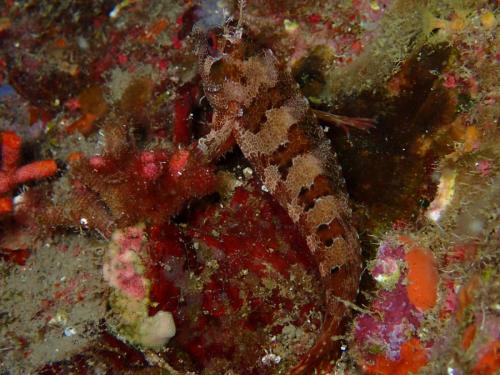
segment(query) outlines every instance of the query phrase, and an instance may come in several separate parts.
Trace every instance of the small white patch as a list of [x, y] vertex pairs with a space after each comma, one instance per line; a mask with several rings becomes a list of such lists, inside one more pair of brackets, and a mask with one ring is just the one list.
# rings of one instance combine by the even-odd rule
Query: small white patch
[[242, 172], [243, 172], [243, 177], [244, 175], [245, 179], [249, 179], [252, 178], [253, 174], [253, 170], [251, 168], [247, 167], [245, 168], [244, 168]]
[[86, 218], [82, 217], [80, 220], [80, 224], [84, 229], [88, 229], [88, 220]]
[[16, 195], [13, 199], [14, 206], [16, 206], [24, 202], [25, 198], [24, 193], [23, 193]]
[[89, 48], [89, 44], [87, 40], [82, 36], [78, 36], [77, 39], [77, 43], [80, 49], [85, 50], [87, 50]]
[[263, 364], [269, 366], [269, 365], [278, 364], [281, 362], [281, 358], [280, 356], [273, 353], [268, 353], [262, 357], [261, 360]]
[[115, 18], [118, 16], [119, 12], [119, 9], [116, 5], [110, 13], [109, 12], [109, 17], [111, 18]]
[[68, 337], [72, 336], [76, 334], [76, 330], [75, 329], [71, 327], [68, 327], [64, 329], [64, 335]]
[[436, 222], [438, 222], [441, 216], [442, 211], [435, 209], [437, 210], [432, 210], [427, 212], [427, 217], [433, 221]]
[[450, 169], [446, 169], [442, 171], [442, 172], [436, 195], [434, 199], [431, 203], [425, 215], [431, 220], [435, 222], [438, 222], [453, 198], [455, 191], [455, 182], [457, 174], [455, 170]]

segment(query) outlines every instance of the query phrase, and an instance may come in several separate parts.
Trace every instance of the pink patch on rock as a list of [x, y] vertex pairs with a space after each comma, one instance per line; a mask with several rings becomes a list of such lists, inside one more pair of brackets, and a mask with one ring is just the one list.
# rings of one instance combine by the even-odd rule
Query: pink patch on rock
[[443, 284], [445, 291], [445, 297], [441, 311], [442, 316], [449, 316], [457, 310], [458, 304], [458, 297], [455, 291], [455, 282], [452, 280], [446, 280]]
[[111, 257], [103, 266], [103, 271], [104, 277], [112, 287], [116, 288], [128, 296], [139, 300], [145, 298], [146, 294], [146, 279], [136, 271], [136, 263], [141, 261], [138, 252], [142, 250], [144, 230], [140, 225], [135, 227], [129, 227], [114, 233], [112, 238], [111, 253]]
[[143, 229], [135, 227], [130, 227], [125, 229], [124, 228], [124, 233], [116, 238], [115, 241], [119, 244], [120, 248], [120, 254], [126, 253], [131, 250], [136, 251], [140, 250], [143, 239]]
[[133, 265], [129, 263], [122, 263], [123, 267], [119, 272], [117, 276], [118, 288], [124, 293], [136, 299], [144, 299], [146, 292], [143, 278], [140, 275], [136, 274]]
[[[356, 318], [354, 327], [354, 339], [366, 356], [370, 357], [375, 355], [382, 349], [386, 357], [393, 361], [399, 360], [401, 347], [411, 336], [415, 335], [423, 319], [423, 315], [409, 301], [404, 282], [406, 273], [403, 269], [395, 286], [389, 290], [379, 290], [370, 308], [375, 314], [361, 314]], [[399, 268], [398, 263], [404, 260], [404, 245], [387, 241], [382, 243], [379, 249], [375, 265], [371, 272], [374, 278], [395, 273]]]
[[491, 162], [487, 160], [480, 160], [480, 161], [476, 163], [476, 169], [480, 174], [483, 177], [485, 177], [489, 175], [491, 171]]
[[98, 156], [94, 156], [89, 159], [89, 165], [93, 168], [99, 170], [106, 167], [106, 161], [104, 157], [100, 156], [96, 155]]
[[444, 77], [443, 87], [451, 89], [454, 88], [457, 86], [457, 80], [454, 75], [450, 74], [446, 74]]
[[81, 108], [81, 104], [78, 98], [71, 98], [66, 101], [65, 106], [71, 111], [75, 111]]
[[149, 163], [149, 164], [144, 165], [142, 171], [143, 177], [147, 179], [148, 180], [155, 180], [159, 175], [161, 170], [160, 170], [159, 166], [153, 163]]
[[140, 156], [140, 160], [141, 164], [140, 173], [143, 178], [147, 180], [152, 181], [156, 180], [160, 176], [162, 169], [160, 164], [156, 156], [153, 152], [143, 152]]

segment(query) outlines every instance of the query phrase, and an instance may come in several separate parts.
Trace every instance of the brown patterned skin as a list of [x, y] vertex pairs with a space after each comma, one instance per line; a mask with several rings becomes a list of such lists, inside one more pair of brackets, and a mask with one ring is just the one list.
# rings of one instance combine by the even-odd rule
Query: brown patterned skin
[[217, 58], [205, 53], [201, 55], [200, 66], [205, 94], [214, 110], [212, 130], [205, 138], [200, 140], [198, 147], [210, 159], [216, 158], [230, 148], [232, 138], [236, 142], [268, 190], [287, 211], [303, 235], [317, 264], [325, 290], [326, 314], [319, 337], [316, 343], [292, 370], [289, 374], [311, 374], [325, 359], [330, 360], [332, 353], [338, 354], [338, 341], [334, 341], [334, 336], [343, 334], [343, 327], [350, 310], [343, 301], [353, 301], [357, 294], [362, 265], [357, 233], [351, 222], [351, 212], [340, 171], [331, 147], [308, 104], [290, 75], [283, 70], [270, 51], [253, 51], [248, 43], [242, 41], [240, 29], [233, 29], [231, 34], [226, 30]]

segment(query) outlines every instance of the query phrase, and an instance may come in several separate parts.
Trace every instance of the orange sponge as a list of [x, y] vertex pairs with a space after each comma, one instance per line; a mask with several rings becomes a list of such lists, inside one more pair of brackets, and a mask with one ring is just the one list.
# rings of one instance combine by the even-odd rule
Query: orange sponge
[[437, 298], [437, 291], [439, 276], [435, 259], [431, 251], [420, 247], [413, 247], [406, 255], [406, 259], [408, 266], [408, 280], [407, 291], [408, 297], [414, 306], [421, 310], [427, 310], [432, 308], [435, 306]]

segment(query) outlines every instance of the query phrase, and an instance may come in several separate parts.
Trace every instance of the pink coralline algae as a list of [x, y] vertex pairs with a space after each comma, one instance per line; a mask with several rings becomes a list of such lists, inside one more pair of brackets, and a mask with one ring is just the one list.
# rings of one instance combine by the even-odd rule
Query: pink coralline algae
[[151, 282], [146, 276], [147, 270], [147, 241], [144, 224], [137, 225], [120, 230], [116, 230], [113, 234], [103, 268], [104, 279], [108, 282], [113, 289], [109, 300], [115, 319], [109, 326], [126, 341], [139, 346], [151, 348], [159, 348], [175, 335], [176, 331], [175, 324], [172, 314], [168, 311], [157, 311], [154, 315], [149, 314]]
[[122, 231], [118, 231], [113, 234], [112, 240], [117, 246], [111, 249], [112, 253], [109, 259], [109, 262], [105, 263], [103, 268], [104, 278], [109, 282], [111, 286], [116, 288], [128, 296], [137, 299], [141, 299], [145, 297], [146, 291], [146, 281], [135, 268], [144, 239], [143, 228], [139, 227], [129, 227]]
[[403, 343], [407, 341], [409, 335], [414, 334], [419, 327], [423, 316], [409, 302], [406, 292], [405, 287], [402, 283], [400, 283], [391, 291], [381, 291], [376, 302], [373, 304], [373, 309], [382, 313], [382, 318], [376, 315], [371, 315], [365, 314], [359, 317], [356, 322], [356, 339], [360, 345], [372, 353], [385, 352], [388, 358], [392, 360], [398, 360], [400, 357], [400, 348]]
[[424, 316], [409, 300], [405, 280], [407, 273], [404, 267], [405, 261], [405, 253], [404, 246], [387, 241], [381, 245], [373, 268], [371, 272], [373, 277], [379, 282], [382, 287], [371, 307], [373, 314], [362, 314], [356, 320], [354, 333], [356, 342], [369, 359], [374, 360], [376, 356], [381, 355], [391, 361], [400, 361], [402, 345], [415, 336]]

